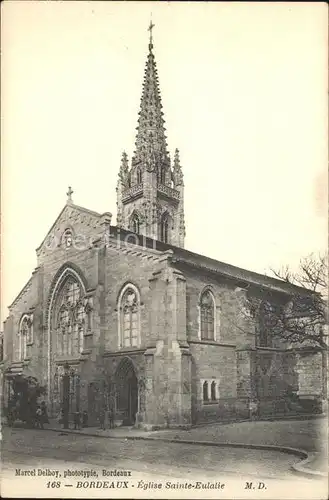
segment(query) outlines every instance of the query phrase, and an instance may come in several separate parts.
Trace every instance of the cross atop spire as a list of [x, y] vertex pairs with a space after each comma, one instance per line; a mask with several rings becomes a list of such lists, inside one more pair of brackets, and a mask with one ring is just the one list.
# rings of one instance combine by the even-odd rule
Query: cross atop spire
[[73, 191], [71, 187], [72, 186], [69, 186], [68, 191], [66, 194], [67, 194], [67, 203], [71, 203], [73, 202], [72, 197]]
[[150, 26], [149, 24], [148, 30], [150, 33], [149, 49], [151, 50], [153, 47], [153, 36], [152, 31], [155, 25], [154, 24], [151, 18], [150, 22]]

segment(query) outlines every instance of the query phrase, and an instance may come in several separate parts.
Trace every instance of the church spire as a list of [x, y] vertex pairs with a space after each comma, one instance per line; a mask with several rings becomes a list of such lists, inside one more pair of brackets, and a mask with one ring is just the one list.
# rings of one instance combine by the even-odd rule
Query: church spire
[[158, 76], [153, 49], [153, 31], [154, 25], [152, 20], [148, 28], [149, 36], [148, 51], [144, 75], [134, 153], [129, 167], [128, 155], [123, 152], [117, 186], [117, 226], [168, 244], [184, 247], [185, 228], [184, 217], [184, 185], [178, 150], [176, 150], [172, 169], [167, 145]]
[[148, 30], [150, 32], [149, 49], [144, 74], [144, 79], [143, 83], [135, 146], [136, 147], [132, 161], [133, 165], [140, 164], [143, 169], [145, 166], [148, 171], [154, 170], [156, 166], [161, 163], [169, 164], [169, 159], [167, 147], [159, 83], [157, 69], [155, 59], [153, 52], [153, 36], [152, 32], [154, 25], [151, 20]]

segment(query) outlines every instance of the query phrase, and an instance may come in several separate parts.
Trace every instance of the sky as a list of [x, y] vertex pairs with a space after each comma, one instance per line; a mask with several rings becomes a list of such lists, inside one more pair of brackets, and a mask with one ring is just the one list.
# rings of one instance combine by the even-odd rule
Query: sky
[[2, 320], [7, 314], [7, 308], [30, 277], [37, 264], [35, 251], [65, 204], [68, 185], [74, 189], [73, 199], [76, 204], [100, 212], [110, 211], [116, 221], [116, 184], [122, 151], [126, 150], [130, 159], [133, 152], [139, 105], [148, 46], [148, 27], [151, 17], [154, 24], [153, 38], [170, 153], [179, 148], [185, 183], [186, 249], [267, 275], [286, 264], [296, 268], [301, 257], [325, 250], [327, 243], [327, 108], [328, 87], [327, 76], [327, 8], [325, 3], [125, 2], [31, 2], [3, 1], [1, 21], [2, 195], [2, 267]]

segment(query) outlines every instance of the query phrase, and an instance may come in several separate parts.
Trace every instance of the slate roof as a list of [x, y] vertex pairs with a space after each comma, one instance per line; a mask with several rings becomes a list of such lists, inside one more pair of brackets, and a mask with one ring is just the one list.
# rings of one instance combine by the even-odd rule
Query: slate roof
[[[302, 295], [308, 295], [313, 293], [312, 291], [296, 285], [287, 283], [282, 280], [251, 271], [229, 264], [217, 260], [188, 250], [148, 238], [139, 235], [140, 245], [162, 251], [173, 250], [172, 262], [185, 265], [193, 268], [200, 269], [232, 279], [246, 286], [250, 284], [258, 286], [262, 288], [270, 289], [277, 292], [291, 295], [298, 293]], [[124, 239], [131, 232], [115, 226], [111, 226], [111, 234], [114, 236], [119, 235], [120, 239]]]

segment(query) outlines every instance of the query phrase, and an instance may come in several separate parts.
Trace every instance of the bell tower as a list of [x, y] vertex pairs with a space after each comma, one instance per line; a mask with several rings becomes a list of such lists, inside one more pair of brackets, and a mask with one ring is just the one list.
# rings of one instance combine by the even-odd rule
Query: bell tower
[[117, 225], [136, 233], [180, 247], [184, 247], [185, 230], [184, 211], [184, 184], [178, 149], [175, 150], [173, 165], [170, 159], [167, 147], [158, 75], [153, 49], [153, 40], [152, 31], [155, 25], [151, 22], [148, 29], [150, 34], [147, 59], [144, 73], [144, 77], [134, 152], [130, 164], [125, 151], [122, 156], [117, 185]]

